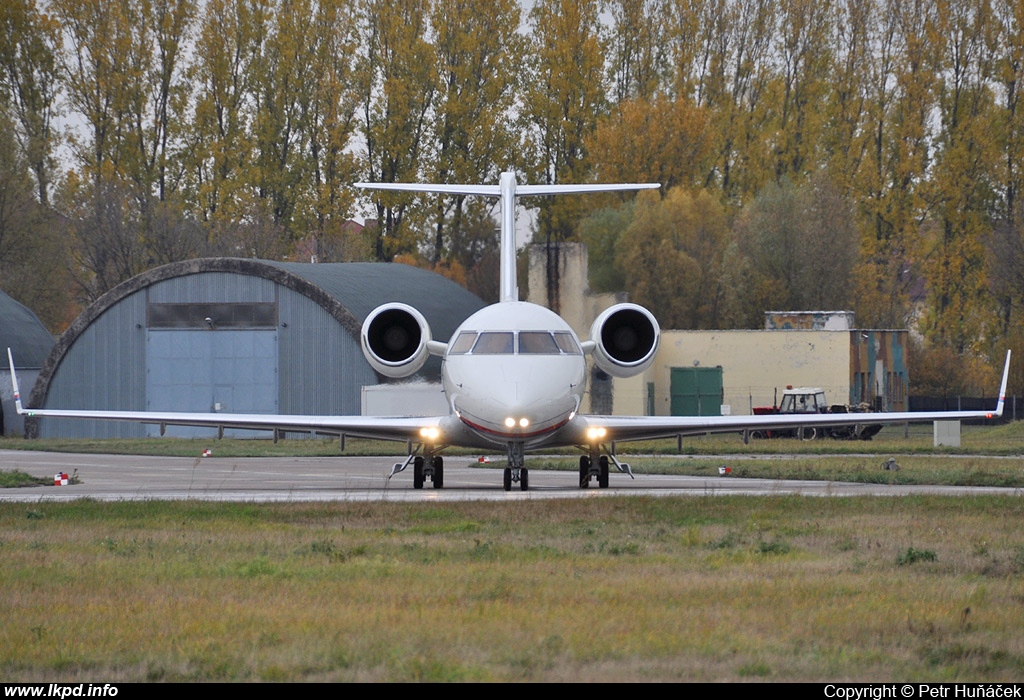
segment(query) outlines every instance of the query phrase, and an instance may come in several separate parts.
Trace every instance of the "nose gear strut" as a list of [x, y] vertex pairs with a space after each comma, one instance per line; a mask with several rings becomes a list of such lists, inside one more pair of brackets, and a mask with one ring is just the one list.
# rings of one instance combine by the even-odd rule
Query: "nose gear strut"
[[511, 491], [513, 483], [519, 483], [521, 491], [527, 491], [529, 487], [528, 484], [528, 470], [524, 465], [524, 446], [522, 442], [514, 441], [508, 441], [508, 466], [504, 470], [503, 486], [505, 491]]

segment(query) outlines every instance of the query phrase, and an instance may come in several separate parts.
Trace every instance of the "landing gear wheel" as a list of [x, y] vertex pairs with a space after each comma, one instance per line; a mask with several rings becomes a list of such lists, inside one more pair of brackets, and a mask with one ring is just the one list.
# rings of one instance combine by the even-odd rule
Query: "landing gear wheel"
[[600, 473], [598, 479], [599, 488], [608, 488], [609, 482], [609, 460], [607, 456], [603, 455], [599, 459], [599, 465]]
[[579, 485], [581, 489], [589, 487], [590, 477], [590, 464], [591, 466], [590, 458], [586, 456], [581, 456], [579, 462]]
[[421, 455], [414, 458], [413, 465], [414, 489], [422, 489], [424, 484], [424, 459]]
[[520, 468], [520, 491], [527, 491], [529, 487], [528, 484], [528, 470], [525, 468]]
[[439, 489], [443, 488], [443, 458], [439, 456], [432, 458], [432, 464], [433, 470], [432, 481], [434, 489]]
[[511, 468], [507, 467], [504, 469], [503, 480], [503, 486], [505, 491], [511, 491], [512, 483], [512, 472]]

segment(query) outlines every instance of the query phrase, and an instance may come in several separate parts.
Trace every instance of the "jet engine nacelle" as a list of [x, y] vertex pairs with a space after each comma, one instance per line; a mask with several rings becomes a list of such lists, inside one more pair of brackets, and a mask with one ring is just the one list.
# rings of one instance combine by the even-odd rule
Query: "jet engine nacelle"
[[376, 372], [392, 378], [404, 378], [410, 376], [422, 368], [429, 355], [428, 346], [431, 340], [430, 329], [424, 316], [413, 307], [397, 302], [378, 306], [364, 321], [361, 331], [361, 343], [364, 356]]
[[615, 377], [631, 377], [647, 369], [653, 361], [660, 341], [660, 326], [652, 314], [646, 309], [636, 304], [622, 303], [608, 308], [597, 318], [592, 326], [590, 336], [595, 345], [593, 353], [596, 364], [603, 371]]

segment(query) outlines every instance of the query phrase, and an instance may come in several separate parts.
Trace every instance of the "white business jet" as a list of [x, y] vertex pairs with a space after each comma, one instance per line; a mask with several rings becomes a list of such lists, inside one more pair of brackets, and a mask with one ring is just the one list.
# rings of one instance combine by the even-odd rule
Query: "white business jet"
[[[362, 325], [361, 344], [366, 359], [379, 374], [394, 378], [408, 377], [419, 370], [431, 354], [443, 357], [442, 380], [450, 413], [431, 417], [318, 416], [29, 409], [22, 407], [13, 360], [8, 349], [17, 412], [24, 416], [118, 420], [162, 425], [181, 425], [307, 432], [404, 441], [413, 447], [404, 463], [394, 464], [391, 476], [413, 465], [413, 487], [420, 490], [428, 478], [435, 489], [444, 486], [443, 449], [452, 446], [502, 450], [508, 456], [502, 485], [507, 492], [516, 484], [524, 491], [530, 487], [524, 453], [537, 448], [577, 447], [583, 452], [579, 464], [579, 486], [585, 489], [594, 479], [602, 489], [609, 485], [609, 464], [632, 477], [630, 466], [615, 458], [615, 442], [709, 433], [862, 424], [865, 414], [776, 415], [693, 417], [659, 417], [582, 415], [579, 410], [586, 386], [588, 355], [601, 370], [615, 377], [630, 377], [645, 371], [656, 357], [661, 327], [648, 309], [625, 302], [606, 309], [593, 323], [588, 340], [581, 341], [566, 322], [547, 308], [519, 301], [516, 278], [515, 201], [518, 196], [567, 194], [657, 188], [658, 184], [518, 185], [514, 173], [502, 173], [499, 185], [442, 185], [391, 183], [357, 183], [364, 188], [498, 197], [501, 207], [500, 301], [471, 315], [447, 342], [433, 341], [426, 319], [413, 307], [399, 303], [385, 303], [371, 312]], [[993, 412], [971, 411], [873, 414], [870, 422], [900, 423], [999, 417], [1003, 411], [1010, 357], [1008, 351], [996, 408]]]

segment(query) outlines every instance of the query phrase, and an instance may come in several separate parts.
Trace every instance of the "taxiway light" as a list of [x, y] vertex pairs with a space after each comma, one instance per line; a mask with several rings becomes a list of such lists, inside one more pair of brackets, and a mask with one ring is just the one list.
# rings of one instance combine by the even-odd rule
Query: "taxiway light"
[[504, 422], [506, 427], [511, 428], [515, 427], [516, 423], [515, 419], [512, 417], [507, 417]]
[[421, 437], [431, 441], [436, 440], [439, 436], [440, 432], [438, 428], [434, 427], [425, 427], [421, 428], [419, 433]]

